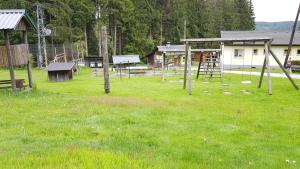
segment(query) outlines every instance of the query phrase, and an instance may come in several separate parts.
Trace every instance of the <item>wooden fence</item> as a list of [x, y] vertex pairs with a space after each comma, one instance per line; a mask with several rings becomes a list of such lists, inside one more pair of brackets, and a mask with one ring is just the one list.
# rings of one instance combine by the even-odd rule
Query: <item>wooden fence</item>
[[[26, 65], [28, 61], [28, 48], [26, 44], [20, 44], [16, 45], [11, 45], [10, 48], [12, 55], [13, 59], [13, 63], [15, 67], [16, 66]], [[7, 55], [7, 51], [5, 46], [0, 46], [0, 66], [3, 67], [7, 67], [8, 65]]]

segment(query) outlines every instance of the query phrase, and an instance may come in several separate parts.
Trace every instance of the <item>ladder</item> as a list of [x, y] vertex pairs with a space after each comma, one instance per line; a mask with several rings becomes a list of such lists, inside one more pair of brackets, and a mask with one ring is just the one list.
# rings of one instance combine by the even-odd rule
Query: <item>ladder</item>
[[223, 77], [223, 75], [221, 65], [221, 61], [220, 54], [216, 52], [212, 53], [208, 56], [204, 58], [203, 56], [200, 61], [197, 76], [198, 78], [200, 74], [202, 76], [207, 80], [208, 79], [214, 79], [212, 78], [219, 79], [217, 78], [222, 79]]

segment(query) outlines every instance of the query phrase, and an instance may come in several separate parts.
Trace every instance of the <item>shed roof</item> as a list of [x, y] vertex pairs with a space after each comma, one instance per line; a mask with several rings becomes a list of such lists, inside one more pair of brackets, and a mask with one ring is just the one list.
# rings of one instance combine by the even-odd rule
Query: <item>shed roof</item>
[[35, 29], [36, 29], [36, 27], [34, 23], [31, 18], [27, 15], [25, 9], [8, 9], [4, 10], [0, 10], [0, 30], [15, 30], [22, 19], [25, 19], [27, 23]]
[[158, 51], [161, 52], [185, 52], [186, 48], [185, 50], [186, 46], [184, 45], [167, 45], [165, 46], [157, 46]]
[[[224, 38], [239, 38], [258, 37], [268, 37], [273, 38], [272, 46], [273, 45], [289, 45], [291, 34], [293, 32], [285, 31], [221, 31], [221, 37]], [[295, 33], [295, 37], [294, 40], [293, 45], [300, 45], [300, 33], [299, 31]], [[260, 42], [258, 42], [254, 44], [263, 44]]]
[[139, 63], [141, 62], [140, 59], [139, 55], [116, 55], [111, 57], [113, 57], [113, 64], [123, 64], [132, 63], [130, 64], [135, 63]]
[[72, 69], [74, 65], [74, 63], [70, 62], [68, 63], [51, 63], [48, 67], [48, 71], [63, 71], [72, 70]]

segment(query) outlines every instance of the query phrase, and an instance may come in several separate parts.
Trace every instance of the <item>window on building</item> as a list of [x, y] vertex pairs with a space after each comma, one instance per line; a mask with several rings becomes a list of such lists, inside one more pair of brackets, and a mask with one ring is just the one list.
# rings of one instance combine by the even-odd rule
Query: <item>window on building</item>
[[253, 51], [253, 55], [258, 55], [258, 49], [254, 49]]
[[300, 49], [297, 50], [297, 55], [300, 55]]
[[234, 52], [234, 57], [237, 58], [244, 57], [244, 50], [242, 49], [235, 49]]

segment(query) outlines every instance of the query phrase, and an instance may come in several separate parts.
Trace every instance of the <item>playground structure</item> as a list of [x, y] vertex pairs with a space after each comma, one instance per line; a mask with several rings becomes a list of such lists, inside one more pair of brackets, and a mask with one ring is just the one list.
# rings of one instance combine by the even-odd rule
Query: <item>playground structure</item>
[[[200, 52], [200, 58], [197, 73], [197, 78], [198, 80], [200, 75], [204, 76], [205, 79], [212, 78], [218, 78], [222, 79], [223, 77], [222, 65], [221, 61], [221, 57], [222, 53], [220, 49], [202, 49], [198, 50], [195, 50]], [[195, 51], [194, 49], [193, 51]]]
[[271, 45], [273, 40], [272, 38], [264, 37], [254, 37], [250, 38], [213, 38], [191, 39], [182, 39], [181, 42], [184, 42], [186, 46], [186, 55], [185, 60], [184, 77], [183, 88], [186, 89], [187, 84], [188, 86], [188, 91], [189, 95], [192, 95], [192, 62], [191, 58], [192, 52], [193, 51], [192, 46], [193, 44], [204, 43], [208, 43], [215, 42], [220, 43], [220, 47], [223, 43], [229, 42], [231, 43], [240, 42], [244, 43], [247, 42], [262, 42], [264, 43], [265, 53], [265, 57], [263, 65], [259, 82], [258, 87], [258, 88], [262, 88], [261, 87], [265, 72], [265, 69], [267, 69], [268, 92], [269, 96], [273, 94], [272, 87], [271, 73], [270, 60], [270, 55], [273, 57], [286, 76], [290, 81], [296, 90], [300, 89], [299, 88], [281, 63], [278, 58], [274, 53], [271, 48]]
[[[10, 80], [1, 80], [0, 85], [6, 85], [11, 84], [11, 86], [5, 86], [0, 88], [12, 88], [13, 91], [16, 92], [17, 88], [20, 89], [25, 87], [24, 85], [25, 79], [16, 79], [15, 77], [14, 66], [19, 66], [26, 65], [28, 73], [29, 89], [32, 89], [33, 85], [32, 77], [31, 62], [28, 45], [28, 40], [27, 35], [29, 30], [36, 30], [36, 28], [30, 17], [26, 14], [25, 10], [13, 9], [15, 10], [0, 10], [0, 31], [4, 31], [5, 43], [5, 48], [3, 47], [0, 48], [1, 52], [0, 59], [0, 66], [8, 66], [10, 71]], [[17, 32], [15, 31], [22, 32], [23, 37], [22, 39], [24, 44], [15, 45], [11, 45], [9, 36], [11, 32]]]

